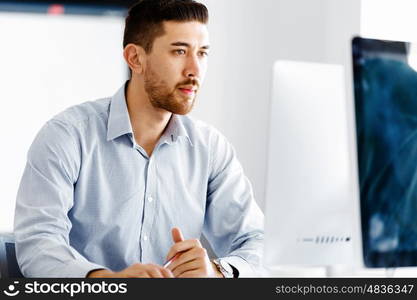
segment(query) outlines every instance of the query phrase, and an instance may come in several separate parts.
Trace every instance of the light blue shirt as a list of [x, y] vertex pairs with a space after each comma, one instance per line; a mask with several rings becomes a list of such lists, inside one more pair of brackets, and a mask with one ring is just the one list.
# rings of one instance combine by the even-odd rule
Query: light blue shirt
[[185, 239], [199, 238], [203, 233], [217, 255], [239, 270], [240, 277], [255, 277], [259, 275], [263, 241], [263, 215], [254, 199], [250, 183], [246, 177], [232, 147], [220, 133], [212, 127], [186, 116], [173, 115], [150, 157], [134, 140], [125, 98], [124, 86], [111, 98], [107, 98], [74, 106], [57, 115], [45, 124], [36, 137], [28, 153], [27, 162], [17, 195], [14, 230], [18, 263], [25, 277], [85, 277], [89, 271], [99, 268], [107, 268], [117, 272], [137, 262], [163, 264], [167, 254], [172, 245], [171, 229], [176, 226], [181, 229]]

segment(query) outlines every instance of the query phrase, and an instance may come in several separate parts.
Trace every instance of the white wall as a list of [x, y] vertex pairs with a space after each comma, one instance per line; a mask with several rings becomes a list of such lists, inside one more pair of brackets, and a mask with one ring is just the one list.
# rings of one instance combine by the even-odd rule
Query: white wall
[[363, 36], [372, 38], [416, 42], [417, 38], [416, 30], [417, 26], [417, 20], [416, 16], [417, 6], [417, 1], [413, 0], [362, 0], [361, 21], [361, 32]]
[[123, 17], [113, 16], [49, 16], [41, 14], [15, 13], [0, 12], [0, 88], [2, 100], [0, 115], [1, 141], [0, 154], [0, 186], [2, 193], [0, 201], [0, 232], [11, 232], [13, 227], [14, 210], [17, 191], [26, 161], [26, 155], [30, 145], [42, 125], [54, 115], [68, 107], [82, 102], [112, 95], [125, 80], [127, 74], [122, 56]]

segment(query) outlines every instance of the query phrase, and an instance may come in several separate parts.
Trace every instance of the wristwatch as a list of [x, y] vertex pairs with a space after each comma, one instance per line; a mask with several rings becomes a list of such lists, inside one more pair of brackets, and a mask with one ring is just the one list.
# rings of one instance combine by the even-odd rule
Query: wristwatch
[[227, 278], [233, 278], [234, 276], [232, 267], [226, 261], [219, 259], [214, 259], [213, 262], [216, 266], [219, 272], [221, 272], [224, 277]]

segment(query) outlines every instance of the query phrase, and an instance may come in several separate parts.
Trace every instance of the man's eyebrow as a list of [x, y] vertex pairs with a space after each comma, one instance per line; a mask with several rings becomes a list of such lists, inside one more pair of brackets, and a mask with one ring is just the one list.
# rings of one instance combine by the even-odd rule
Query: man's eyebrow
[[[191, 45], [185, 42], [175, 42], [170, 44], [172, 45], [170, 46], [181, 46], [190, 48], [191, 46]], [[199, 48], [203, 49], [207, 49], [206, 50], [210, 48], [210, 46], [208, 45], [206, 45]]]

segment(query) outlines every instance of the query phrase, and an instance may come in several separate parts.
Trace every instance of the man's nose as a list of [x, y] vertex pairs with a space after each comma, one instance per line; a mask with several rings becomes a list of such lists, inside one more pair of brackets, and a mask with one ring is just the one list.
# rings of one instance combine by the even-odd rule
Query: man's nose
[[192, 55], [187, 59], [187, 63], [185, 69], [184, 68], [185, 77], [190, 78], [195, 78], [199, 79], [200, 78], [200, 74], [201, 68], [199, 60], [197, 56], [196, 55]]

